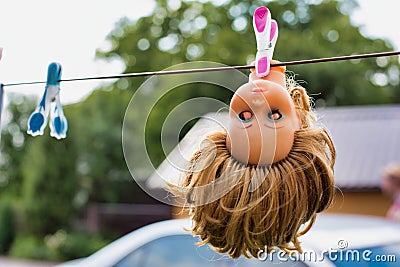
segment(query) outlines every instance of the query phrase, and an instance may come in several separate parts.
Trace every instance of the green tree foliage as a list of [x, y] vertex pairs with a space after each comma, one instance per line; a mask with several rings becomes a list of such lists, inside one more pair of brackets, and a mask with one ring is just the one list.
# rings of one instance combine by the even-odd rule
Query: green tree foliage
[[41, 235], [51, 233], [59, 228], [68, 226], [71, 216], [75, 210], [73, 202], [78, 186], [78, 178], [76, 174], [76, 147], [71, 139], [67, 139], [61, 142], [49, 137], [49, 130], [47, 128], [44, 136], [34, 138], [26, 134], [28, 118], [37, 102], [23, 96], [14, 94], [10, 96], [7, 114], [10, 121], [3, 129], [1, 142], [2, 146], [0, 175], [1, 179], [0, 188], [0, 202], [12, 201], [17, 211], [17, 216], [21, 222], [21, 229], [26, 233]]
[[[351, 25], [350, 15], [357, 6], [357, 1], [340, 1], [328, 0], [312, 1], [308, 0], [262, 1], [225, 1], [222, 5], [214, 6], [212, 2], [186, 1], [172, 1], [158, 0], [156, 8], [151, 16], [134, 21], [122, 19], [108, 37], [114, 47], [109, 51], [98, 52], [99, 57], [107, 58], [117, 56], [126, 64], [125, 72], [133, 72], [163, 69], [171, 65], [188, 61], [199, 60], [222, 62], [228, 65], [239, 65], [251, 62], [256, 52], [255, 39], [252, 26], [252, 14], [259, 5], [267, 5], [280, 26], [280, 34], [275, 52], [275, 58], [285, 61], [385, 51], [389, 51], [394, 48], [385, 40], [365, 38], [360, 32], [359, 27]], [[400, 99], [394, 98], [398, 81], [398, 64], [395, 58], [385, 58], [299, 66], [288, 68], [299, 74], [297, 78], [306, 81], [304, 85], [314, 97], [323, 99], [330, 105], [375, 104], [398, 102]], [[128, 80], [128, 88], [135, 90], [137, 86], [137, 80]]]
[[100, 90], [95, 92], [87, 99], [84, 102], [73, 105], [66, 108], [67, 115], [70, 119], [68, 139], [72, 140], [77, 148], [77, 152], [73, 159], [78, 163], [74, 173], [80, 181], [80, 188], [78, 193], [78, 197], [83, 205], [87, 202], [106, 202], [113, 203], [134, 201], [136, 196], [141, 192], [137, 185], [134, 183], [125, 164], [123, 156], [121, 141], [121, 132], [125, 109], [132, 94], [128, 91], [124, 90], [116, 90], [106, 91]]
[[4, 253], [8, 252], [15, 237], [15, 224], [14, 215], [11, 203], [7, 202], [2, 202], [0, 205], [0, 254], [4, 254]]
[[52, 233], [62, 227], [68, 227], [75, 210], [74, 203], [74, 199], [79, 183], [79, 181], [75, 171], [77, 162], [73, 155], [77, 154], [76, 147], [71, 139], [66, 139], [62, 143], [49, 136], [48, 130], [45, 136], [37, 138], [28, 145], [21, 168], [23, 177], [22, 189], [23, 195], [21, 200], [25, 211], [24, 218], [24, 231], [34, 234], [40, 235]]
[[23, 178], [21, 170], [21, 165], [27, 149], [27, 145], [30, 140], [26, 135], [27, 123], [30, 113], [34, 106], [35, 102], [28, 98], [17, 94], [10, 94], [9, 97], [10, 104], [8, 105], [7, 110], [3, 110], [4, 113], [2, 119], [4, 120], [8, 118], [9, 122], [4, 125], [2, 130], [1, 143], [0, 185], [0, 199], [4, 199], [8, 197], [16, 198], [22, 195], [21, 185]]

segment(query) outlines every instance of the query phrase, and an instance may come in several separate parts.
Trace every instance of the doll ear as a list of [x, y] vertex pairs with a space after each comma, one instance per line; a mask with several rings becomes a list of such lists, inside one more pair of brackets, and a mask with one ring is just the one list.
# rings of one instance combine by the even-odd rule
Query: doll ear
[[301, 87], [294, 87], [290, 92], [290, 94], [295, 106], [298, 119], [299, 119], [300, 125], [299, 124], [300, 129], [307, 128], [309, 124], [308, 116], [307, 115], [311, 110], [310, 102], [309, 98], [305, 89]]
[[294, 87], [290, 92], [291, 97], [295, 105], [296, 109], [305, 110], [305, 111], [309, 111], [311, 110], [310, 101], [305, 89], [301, 87]]

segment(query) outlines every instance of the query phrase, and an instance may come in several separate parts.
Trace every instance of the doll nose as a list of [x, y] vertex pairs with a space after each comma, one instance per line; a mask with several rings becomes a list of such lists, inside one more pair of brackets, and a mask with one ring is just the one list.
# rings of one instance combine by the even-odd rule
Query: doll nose
[[266, 100], [263, 98], [256, 98], [252, 100], [251, 103], [252, 103], [254, 107], [259, 108], [257, 107], [262, 107], [266, 105]]

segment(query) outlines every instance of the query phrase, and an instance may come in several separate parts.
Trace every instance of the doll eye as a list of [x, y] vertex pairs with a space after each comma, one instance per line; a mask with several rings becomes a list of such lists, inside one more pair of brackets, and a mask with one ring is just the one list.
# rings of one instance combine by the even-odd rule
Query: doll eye
[[284, 117], [285, 116], [281, 114], [279, 110], [274, 110], [270, 111], [267, 115], [267, 119], [273, 122], [277, 122], [283, 119]]
[[246, 123], [251, 121], [253, 117], [253, 113], [249, 111], [244, 111], [239, 114], [238, 113], [238, 118], [241, 122], [245, 122]]

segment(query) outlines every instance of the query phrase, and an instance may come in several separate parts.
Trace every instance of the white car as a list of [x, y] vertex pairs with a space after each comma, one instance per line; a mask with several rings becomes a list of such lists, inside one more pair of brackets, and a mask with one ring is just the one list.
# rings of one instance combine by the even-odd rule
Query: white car
[[315, 224], [309, 232], [301, 238], [304, 253], [289, 256], [279, 251], [267, 255], [260, 250], [259, 258], [248, 259], [243, 257], [235, 260], [226, 255], [219, 254], [210, 249], [209, 245], [199, 246], [194, 245], [199, 240], [183, 229], [191, 227], [191, 221], [187, 219], [180, 219], [158, 222], [138, 229], [118, 239], [97, 252], [86, 258], [64, 263], [55, 267], [176, 267], [200, 267], [204, 266], [221, 267], [239, 266], [244, 267], [279, 266], [279, 267], [292, 266], [400, 266], [400, 225], [380, 218], [361, 216], [324, 214], [318, 216]]

